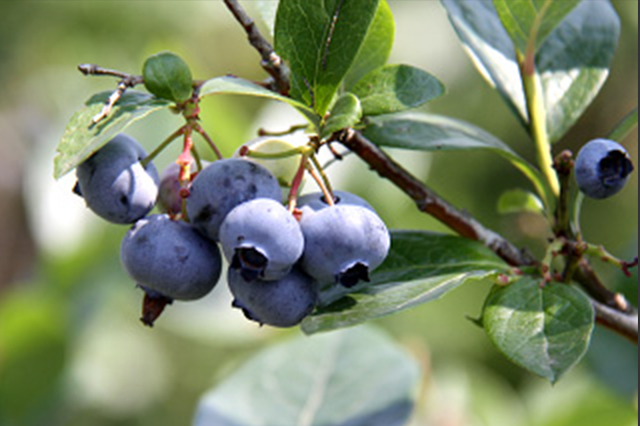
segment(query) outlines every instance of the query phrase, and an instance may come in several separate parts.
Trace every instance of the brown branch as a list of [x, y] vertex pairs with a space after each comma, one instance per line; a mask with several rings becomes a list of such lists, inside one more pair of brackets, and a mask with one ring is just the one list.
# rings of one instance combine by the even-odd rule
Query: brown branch
[[613, 292], [606, 287], [601, 281], [589, 263], [583, 259], [580, 263], [578, 268], [574, 276], [574, 280], [580, 283], [585, 290], [592, 298], [609, 307], [623, 313], [632, 314], [637, 314], [636, 310], [633, 306], [622, 294]]
[[289, 72], [287, 67], [268, 41], [262, 35], [259, 31], [253, 20], [244, 10], [237, 0], [224, 0], [224, 3], [244, 29], [247, 34], [249, 42], [259, 53], [261, 57], [261, 64], [264, 69], [273, 79], [273, 90], [283, 95], [288, 95], [290, 86], [289, 79]]
[[460, 235], [483, 243], [495, 252], [508, 263], [515, 266], [532, 265], [536, 263], [532, 257], [516, 247], [501, 236], [485, 227], [472, 217], [450, 204], [388, 156], [385, 152], [356, 131], [348, 130], [339, 141], [357, 155], [382, 177], [387, 178], [408, 195], [416, 204], [419, 210], [431, 215]]
[[[483, 243], [511, 265], [518, 266], [531, 265], [536, 263], [535, 259], [496, 233], [488, 229], [464, 212], [451, 205], [391, 158], [381, 149], [356, 131], [348, 130], [339, 136], [339, 141], [357, 155], [382, 177], [388, 179], [409, 196], [416, 204], [419, 210], [431, 215], [460, 235]], [[597, 322], [637, 342], [638, 338], [638, 318], [636, 309], [620, 294], [612, 292], [604, 286], [587, 262], [581, 262], [574, 279], [587, 291], [593, 303]]]
[[80, 64], [77, 69], [86, 76], [112, 76], [121, 78], [116, 90], [109, 97], [100, 113], [99, 113], [92, 118], [92, 125], [96, 124], [108, 116], [116, 102], [122, 97], [127, 89], [143, 83], [143, 76], [133, 75], [115, 70], [101, 67], [95, 64]]
[[592, 299], [592, 304], [596, 314], [596, 321], [601, 325], [610, 329], [627, 338], [633, 342], [638, 343], [638, 316], [637, 312], [627, 313], [623, 313], [599, 302]]

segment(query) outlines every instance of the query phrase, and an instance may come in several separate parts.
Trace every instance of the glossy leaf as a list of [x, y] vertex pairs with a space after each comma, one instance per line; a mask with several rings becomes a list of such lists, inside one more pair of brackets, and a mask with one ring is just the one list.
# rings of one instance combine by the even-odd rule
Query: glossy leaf
[[350, 289], [339, 286], [331, 286], [321, 291], [321, 306], [314, 314], [303, 321], [302, 328], [305, 334], [351, 326], [437, 299], [449, 291], [468, 281], [491, 277], [508, 270], [508, 265], [482, 244], [471, 240], [455, 236], [417, 231], [393, 231], [390, 253], [381, 266], [373, 272], [370, 283], [361, 283]]
[[346, 93], [338, 98], [331, 110], [330, 115], [322, 127], [321, 133], [321, 137], [324, 138], [335, 132], [348, 127], [352, 127], [360, 121], [362, 117], [362, 110], [360, 101], [357, 97], [350, 93]]
[[599, 92], [609, 74], [609, 70], [616, 50], [620, 33], [620, 21], [612, 5], [607, 1], [582, 1], [567, 17], [558, 28], [551, 33], [536, 56], [536, 64], [543, 88], [545, 105], [547, 112], [547, 125], [552, 141], [557, 141], [575, 124]]
[[146, 60], [143, 66], [143, 77], [145, 87], [153, 94], [158, 97], [180, 103], [185, 101], [191, 97], [193, 90], [192, 86], [193, 82], [190, 69], [186, 63], [178, 56], [170, 52], [162, 52], [151, 56]]
[[405, 426], [412, 409], [415, 391], [421, 376], [417, 363], [387, 337], [374, 329], [361, 327], [354, 329], [310, 337], [302, 336], [262, 351], [202, 399], [197, 410], [194, 426], [253, 426], [276, 425], [320, 426]]
[[380, 0], [375, 16], [359, 52], [351, 68], [345, 78], [344, 84], [346, 89], [349, 90], [363, 77], [370, 72], [385, 65], [390, 55], [394, 40], [395, 34], [395, 21], [391, 10], [386, 0]]
[[515, 50], [513, 43], [499, 18], [492, 0], [476, 0], [472, 1], [458, 0], [440, 0], [447, 11], [449, 19], [466, 51], [473, 61], [477, 69], [490, 84], [495, 87], [502, 96], [524, 122], [528, 121], [524, 92]]
[[504, 192], [499, 198], [497, 208], [498, 213], [502, 214], [527, 212], [536, 213], [542, 213], [544, 209], [543, 203], [540, 200], [536, 195], [528, 191], [521, 189], [515, 189]]
[[59, 178], [69, 172], [95, 152], [117, 134], [125, 130], [127, 126], [155, 111], [167, 108], [173, 104], [169, 101], [157, 98], [150, 94], [128, 90], [115, 105], [107, 117], [96, 124], [92, 124], [92, 118], [100, 113], [111, 92], [104, 92], [94, 95], [86, 102], [85, 107], [75, 113], [68, 122], [65, 131], [57, 148], [57, 154], [54, 160], [54, 178]]
[[551, 190], [539, 171], [498, 139], [484, 130], [465, 122], [442, 116], [417, 113], [405, 113], [369, 118], [369, 124], [362, 134], [377, 145], [407, 149], [427, 151], [471, 150], [476, 149], [488, 150], [504, 157], [520, 170], [532, 183], [545, 202], [548, 209], [554, 204], [554, 197]]
[[368, 32], [379, 4], [379, 0], [280, 0], [276, 18], [275, 39], [275, 50], [289, 63], [291, 71], [291, 94], [293, 98], [311, 106], [321, 117], [327, 112], [339, 87], [357, 56]]
[[207, 81], [201, 86], [200, 93], [201, 97], [214, 94], [231, 94], [242, 95], [266, 98], [286, 103], [294, 107], [300, 112], [314, 125], [318, 125], [320, 118], [309, 108], [305, 105], [291, 98], [279, 94], [242, 78], [231, 76], [224, 76], [211, 79]]
[[[535, 59], [537, 71], [540, 77], [547, 116], [547, 127], [552, 141], [557, 141], [571, 128], [597, 95], [607, 77], [619, 36], [620, 28], [619, 20], [610, 2], [605, 1], [581, 1], [548, 35], [539, 49]], [[491, 85], [495, 87], [524, 123], [528, 122], [528, 116], [520, 72], [513, 43], [503, 25], [491, 0], [441, 0], [447, 11], [450, 20], [463, 45], [479, 71]]]
[[536, 37], [535, 44], [536, 50], [574, 7], [582, 0], [493, 0], [495, 7], [504, 26], [514, 43], [518, 51], [523, 55], [526, 51], [532, 35]]
[[541, 288], [541, 277], [525, 277], [505, 287], [496, 286], [487, 299], [482, 316], [483, 324], [491, 340], [510, 360], [531, 372], [545, 378], [554, 383], [583, 357], [588, 347], [594, 325], [594, 313], [589, 299], [577, 289], [566, 284], [552, 283]]
[[361, 99], [363, 113], [368, 116], [394, 113], [417, 107], [443, 94], [444, 86], [438, 79], [425, 71], [408, 65], [388, 65], [370, 72], [359, 81], [352, 89], [353, 93]]

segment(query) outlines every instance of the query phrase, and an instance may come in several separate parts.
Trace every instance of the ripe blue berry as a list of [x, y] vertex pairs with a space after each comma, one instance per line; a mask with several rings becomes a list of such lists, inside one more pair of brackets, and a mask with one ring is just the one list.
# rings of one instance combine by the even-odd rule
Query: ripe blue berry
[[302, 254], [304, 243], [304, 238], [298, 222], [288, 210], [279, 202], [272, 199], [258, 198], [238, 205], [228, 213], [221, 225], [219, 233], [220, 241], [224, 254], [233, 269], [238, 269], [243, 277], [247, 280], [252, 280], [258, 278], [264, 280], [276, 280], [284, 277]]
[[592, 198], [601, 199], [609, 197], [620, 191], [624, 186], [630, 173], [635, 169], [625, 148], [621, 145], [614, 141], [605, 139], [595, 139], [584, 145], [578, 153], [575, 164], [575, 175], [579, 189], [586, 195]]
[[201, 298], [212, 290], [218, 281], [221, 273], [222, 260], [218, 247], [185, 222], [171, 220], [168, 215], [152, 215], [138, 221], [126, 234], [121, 245], [121, 261], [128, 274], [140, 285], [172, 299], [189, 300]]
[[[306, 194], [298, 198], [298, 207], [302, 208], [306, 206], [311, 208], [314, 212], [330, 206], [327, 203], [326, 198], [322, 192], [314, 192], [312, 193]], [[333, 191], [334, 201], [334, 205], [357, 205], [368, 209], [374, 211], [370, 204], [367, 201], [356, 195], [348, 192], [336, 190], [337, 191]]]
[[368, 281], [370, 272], [380, 265], [387, 255], [390, 245], [390, 235], [384, 223], [375, 213], [368, 209], [360, 206], [343, 204], [323, 209], [313, 214], [303, 214], [300, 224], [305, 238], [305, 246], [302, 262], [303, 269], [322, 284], [326, 284], [338, 282], [347, 287], [355, 286], [360, 280]]
[[230, 268], [228, 272], [228, 284], [234, 299], [233, 306], [241, 309], [246, 317], [261, 324], [266, 324], [277, 327], [291, 327], [298, 324], [314, 310], [318, 299], [318, 291], [316, 282], [297, 267], [291, 270], [289, 274], [277, 281], [248, 281], [243, 278], [240, 271]]
[[134, 222], [147, 214], [153, 207], [157, 198], [159, 177], [155, 167], [151, 162], [145, 167], [139, 162], [148, 155], [134, 139], [124, 134], [119, 134], [111, 140], [99, 150], [77, 167], [76, 173], [78, 181], [77, 192], [84, 198], [87, 205], [91, 210], [109, 222], [121, 224]]
[[231, 158], [216, 161], [202, 170], [194, 179], [186, 203], [187, 213], [192, 223], [205, 232], [208, 237], [215, 241], [218, 240], [220, 226], [225, 217], [233, 208], [242, 203], [257, 198], [268, 198], [279, 201], [281, 197], [281, 191], [277, 179], [265, 168], [255, 163], [242, 159]]

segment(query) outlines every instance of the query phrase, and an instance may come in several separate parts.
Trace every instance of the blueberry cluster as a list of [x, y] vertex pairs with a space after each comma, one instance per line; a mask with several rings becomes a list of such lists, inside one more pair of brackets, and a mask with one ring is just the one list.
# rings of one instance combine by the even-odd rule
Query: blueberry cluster
[[[133, 224], [121, 243], [121, 261], [126, 271], [146, 293], [142, 321], [151, 326], [165, 304], [177, 300], [195, 300], [209, 293], [218, 282], [222, 271], [222, 253], [229, 263], [227, 281], [234, 298], [233, 306], [239, 308], [250, 320], [278, 327], [293, 327], [313, 311], [317, 304], [319, 291], [324, 286], [340, 285], [350, 287], [369, 279], [369, 273], [381, 264], [389, 251], [390, 239], [386, 226], [367, 202], [352, 194], [335, 190], [333, 203], [328, 203], [322, 192], [299, 197], [298, 208], [292, 211], [283, 205], [280, 183], [264, 166], [243, 158], [222, 159], [207, 165], [192, 180], [184, 205], [178, 177], [180, 168], [170, 165], [160, 179], [152, 162], [143, 160], [147, 155], [135, 140], [121, 133], [77, 168], [77, 193], [83, 196], [89, 208], [110, 222]], [[166, 213], [148, 215], [156, 204]], [[186, 213], [185, 220], [175, 220], [181, 213]]]

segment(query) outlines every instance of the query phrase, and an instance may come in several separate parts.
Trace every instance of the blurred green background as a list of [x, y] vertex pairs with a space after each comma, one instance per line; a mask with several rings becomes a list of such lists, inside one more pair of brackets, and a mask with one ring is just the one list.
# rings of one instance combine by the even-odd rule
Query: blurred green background
[[[138, 74], [146, 56], [162, 50], [173, 50], [189, 63], [196, 79], [231, 74], [258, 80], [265, 78], [255, 53], [221, 1], [6, 1], [0, 2], [0, 336], [0, 425], [155, 426], [190, 424], [199, 397], [259, 349], [300, 331], [280, 331], [248, 323], [237, 310], [230, 309], [230, 297], [222, 284], [201, 302], [173, 304], [152, 330], [138, 322], [141, 294], [119, 265], [119, 242], [127, 228], [106, 224], [93, 216], [72, 192], [73, 173], [56, 182], [52, 177], [52, 161], [57, 143], [71, 114], [94, 92], [115, 88], [113, 78], [84, 77], [75, 69], [79, 63], [92, 63]], [[467, 317], [477, 317], [490, 284], [475, 284], [454, 292], [443, 299], [375, 322], [415, 355], [425, 370], [413, 425], [452, 426], [482, 425], [600, 426], [637, 424], [637, 347], [605, 330], [598, 330], [586, 360], [553, 387], [507, 362]], [[448, 93], [425, 110], [471, 121], [500, 137], [531, 160], [534, 148], [512, 113], [478, 75], [457, 40], [438, 1], [389, 0], [397, 22], [396, 41], [391, 60], [423, 67], [446, 83]], [[487, 225], [538, 254], [548, 232], [542, 219], [528, 214], [497, 216], [495, 202], [504, 190], [528, 183], [502, 159], [486, 154], [420, 154], [391, 151], [397, 158], [451, 202], [468, 210]], [[587, 140], [604, 136], [638, 101], [638, 1], [613, 0], [622, 20], [622, 37], [609, 79], [597, 100], [556, 149], [576, 149]], [[262, 127], [278, 131], [301, 121], [288, 107], [254, 99], [220, 96], [203, 102], [203, 125], [228, 156]], [[368, 198], [391, 228], [446, 230], [430, 218], [418, 213], [408, 198], [388, 183], [378, 179], [353, 157], [328, 170], [335, 187], [355, 192]], [[605, 201], [586, 201], [582, 225], [588, 239], [627, 259], [637, 254], [637, 172], [620, 195]], [[180, 124], [179, 117], [161, 112], [131, 127], [128, 132], [150, 150]], [[636, 280], [625, 280], [619, 271], [596, 265], [607, 281], [637, 302]], [[157, 161], [161, 169], [178, 154], [177, 146], [163, 153]], [[637, 134], [624, 141], [637, 165]]]

